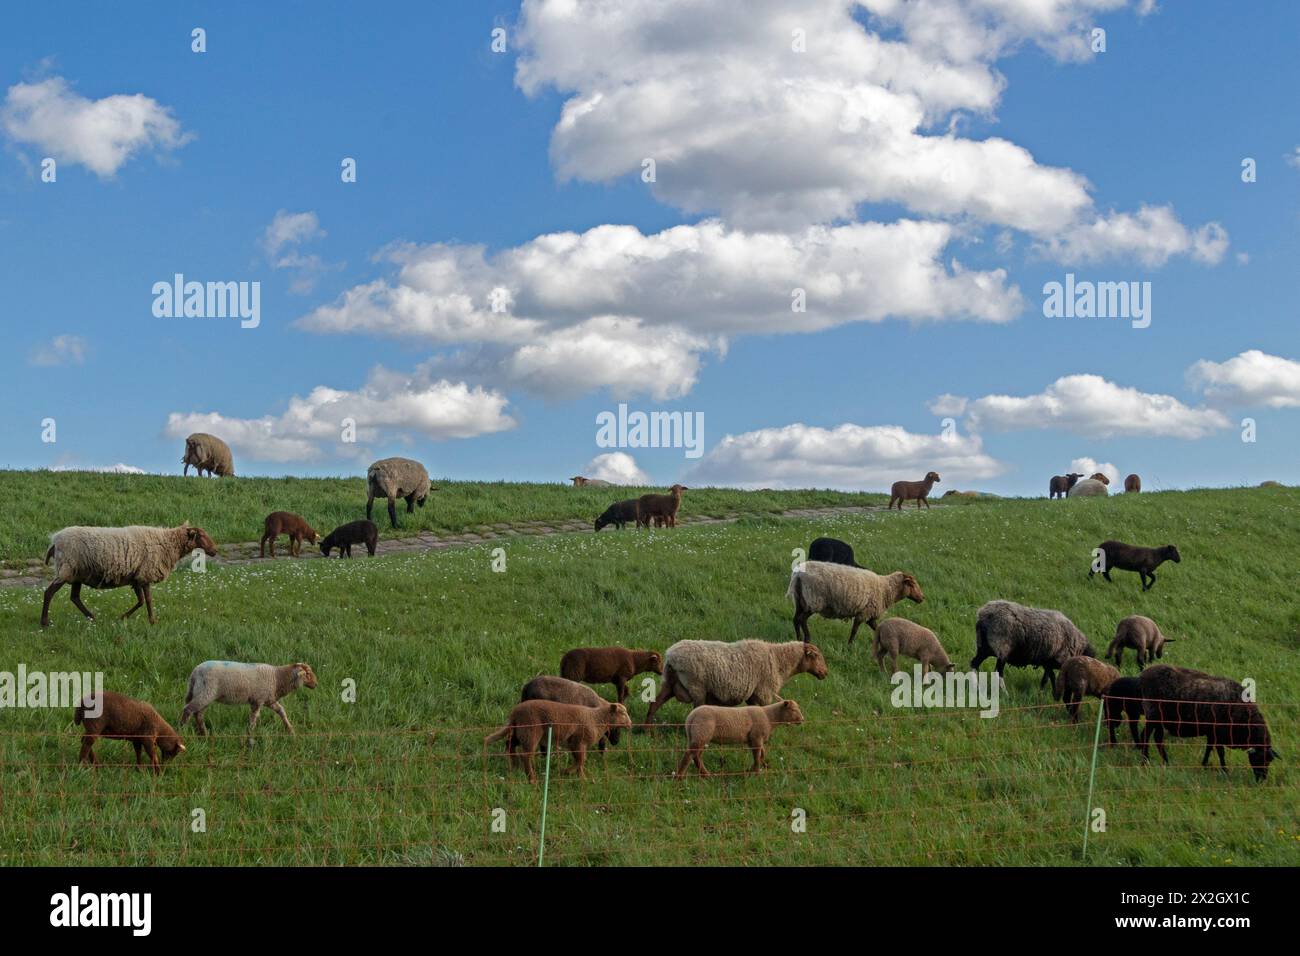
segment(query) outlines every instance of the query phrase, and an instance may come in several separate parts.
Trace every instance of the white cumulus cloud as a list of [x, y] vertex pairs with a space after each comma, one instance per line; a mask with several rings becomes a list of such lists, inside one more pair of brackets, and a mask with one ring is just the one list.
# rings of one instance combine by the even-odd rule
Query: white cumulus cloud
[[1300, 362], [1265, 353], [1260, 350], [1248, 350], [1223, 362], [1200, 360], [1189, 368], [1187, 375], [1190, 384], [1205, 393], [1207, 400], [1219, 404], [1247, 406], [1264, 406], [1272, 408], [1300, 407]]
[[637, 464], [633, 456], [625, 452], [612, 452], [598, 455], [588, 462], [582, 473], [583, 476], [607, 481], [617, 485], [646, 486], [651, 484], [650, 478]]

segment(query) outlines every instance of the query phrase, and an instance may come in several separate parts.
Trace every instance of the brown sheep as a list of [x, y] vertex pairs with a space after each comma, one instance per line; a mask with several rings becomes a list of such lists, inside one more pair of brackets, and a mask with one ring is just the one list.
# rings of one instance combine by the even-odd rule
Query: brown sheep
[[1117, 667], [1122, 666], [1122, 657], [1124, 648], [1134, 648], [1140, 670], [1147, 664], [1162, 656], [1163, 645], [1175, 639], [1165, 637], [1155, 622], [1147, 616], [1132, 615], [1119, 621], [1114, 639], [1103, 656], [1114, 660]]
[[752, 753], [754, 762], [749, 772], [758, 773], [766, 763], [766, 744], [776, 726], [783, 724], [801, 724], [805, 719], [796, 701], [782, 700], [766, 706], [731, 707], [704, 705], [694, 708], [687, 717], [685, 724], [687, 747], [674, 775], [678, 779], [684, 778], [687, 765], [693, 761], [700, 776], [710, 776], [702, 761], [702, 750], [713, 742], [746, 745]]
[[689, 488], [680, 484], [674, 484], [669, 490], [669, 494], [650, 494], [642, 495], [639, 500], [638, 526], [650, 526], [652, 519], [660, 519], [662, 523], [670, 527], [676, 527], [678, 511], [681, 503], [682, 493]]
[[268, 515], [264, 522], [264, 533], [261, 540], [260, 557], [266, 557], [266, 546], [269, 540], [271, 558], [275, 558], [275, 540], [282, 534], [288, 535], [289, 539], [291, 556], [296, 557], [300, 555], [301, 543], [305, 538], [310, 544], [316, 544], [320, 534], [316, 531], [300, 516], [294, 513], [279, 510]]
[[884, 671], [884, 658], [891, 655], [893, 671], [898, 672], [898, 658], [900, 654], [918, 660], [922, 666], [922, 674], [928, 673], [932, 668], [944, 672], [952, 671], [954, 666], [933, 631], [903, 617], [892, 617], [881, 622], [876, 630], [873, 649], [879, 668]]
[[1054, 688], [1054, 699], [1063, 700], [1067, 712], [1076, 723], [1079, 718], [1080, 703], [1085, 695], [1101, 698], [1112, 683], [1120, 677], [1118, 669], [1092, 657], [1082, 655], [1069, 658], [1062, 667], [1057, 677]]
[[600, 708], [543, 700], [531, 700], [515, 704], [504, 727], [484, 737], [484, 745], [503, 739], [507, 740], [508, 766], [513, 767], [521, 759], [530, 782], [538, 780], [532, 761], [550, 728], [552, 735], [552, 745], [569, 750], [574, 755], [570, 772], [576, 772], [580, 779], [585, 779], [585, 764], [587, 748], [615, 729], [631, 729], [632, 723], [626, 708], [620, 703], [607, 703]]
[[896, 481], [891, 487], [891, 499], [888, 507], [893, 508], [896, 501], [900, 512], [905, 501], [910, 500], [916, 500], [918, 511], [923, 503], [929, 510], [928, 496], [934, 484], [940, 482], [940, 476], [935, 471], [929, 471], [922, 481]]
[[1124, 481], [1124, 489], [1126, 493], [1141, 493], [1141, 480], [1140, 476], [1134, 473], [1127, 476]]
[[[539, 675], [528, 681], [522, 688], [520, 702], [531, 700], [545, 700], [591, 707], [603, 706], [607, 703], [600, 695], [585, 685], [562, 677], [547, 675]], [[610, 744], [617, 745], [619, 741], [619, 732], [617, 728], [608, 731], [607, 737]], [[599, 743], [599, 748], [604, 751], [607, 738], [602, 738]]]
[[1110, 485], [1110, 480], [1104, 473], [1097, 472], [1090, 476], [1090, 480], [1099, 481], [1106, 485]]
[[1053, 476], [1049, 483], [1049, 498], [1066, 498], [1069, 491], [1078, 480], [1084, 476], [1080, 473], [1069, 473], [1063, 476]]
[[[142, 753], [147, 752], [154, 774], [161, 774], [160, 760], [167, 761], [186, 749], [179, 735], [149, 703], [110, 691], [103, 691], [98, 695], [89, 695], [74, 709], [74, 723], [84, 726], [79, 762], [96, 763], [93, 747], [98, 738], [127, 740], [132, 743], [136, 756], [136, 767], [140, 769]], [[92, 716], [88, 711], [99, 711], [99, 716]]]
[[627, 682], [638, 673], [649, 672], [663, 674], [662, 656], [655, 650], [630, 650], [626, 648], [612, 646], [575, 648], [564, 654], [560, 667], [561, 675], [567, 680], [589, 683], [612, 683], [617, 689], [617, 699], [621, 704], [628, 695]]

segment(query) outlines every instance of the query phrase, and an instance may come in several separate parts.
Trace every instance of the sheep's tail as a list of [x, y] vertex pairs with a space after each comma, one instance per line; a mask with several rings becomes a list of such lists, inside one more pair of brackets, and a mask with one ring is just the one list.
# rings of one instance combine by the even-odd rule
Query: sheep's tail
[[513, 729], [513, 725], [508, 723], [498, 730], [484, 737], [483, 743], [485, 747], [492, 743], [503, 739], [510, 735]]
[[189, 678], [187, 689], [187, 693], [185, 701], [186, 705], [190, 704], [193, 700], [195, 695], [196, 675], [192, 673]]
[[52, 543], [47, 551], [44, 559], [44, 563], [48, 565], [55, 551], [55, 547]]
[[787, 600], [792, 601], [797, 609], [801, 607], [803, 603], [802, 592], [802, 573], [796, 570], [792, 573], [786, 596]]

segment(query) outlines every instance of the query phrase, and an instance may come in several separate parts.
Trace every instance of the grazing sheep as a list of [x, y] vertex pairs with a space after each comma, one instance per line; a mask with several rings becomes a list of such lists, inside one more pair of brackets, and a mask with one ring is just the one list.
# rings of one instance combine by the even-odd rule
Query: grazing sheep
[[668, 527], [677, 527], [677, 514], [681, 504], [682, 492], [690, 489], [680, 484], [674, 484], [669, 490], [668, 494], [650, 494], [642, 495], [639, 500], [638, 527], [643, 523], [648, 527], [651, 519], [661, 518]]
[[82, 602], [80, 594], [83, 585], [98, 589], [108, 589], [130, 585], [138, 600], [121, 618], [127, 618], [146, 604], [149, 624], [156, 623], [152, 602], [151, 585], [165, 581], [182, 558], [198, 548], [210, 557], [217, 556], [216, 546], [203, 530], [185, 523], [175, 528], [135, 526], [108, 528], [76, 526], [65, 528], [51, 536], [51, 545], [45, 556], [45, 564], [54, 559], [54, 580], [45, 590], [40, 624], [43, 628], [49, 626], [49, 607], [54, 594], [65, 584], [71, 584], [71, 602], [88, 618], [95, 618]]
[[196, 466], [196, 472], [200, 477], [206, 471], [219, 477], [235, 476], [232, 452], [226, 442], [216, 436], [205, 433], [194, 433], [187, 437], [182, 461], [184, 466], [182, 475], [187, 475], [189, 466]]
[[613, 504], [595, 520], [595, 531], [599, 532], [603, 527], [613, 524], [617, 529], [622, 530], [627, 522], [633, 522], [639, 525], [639, 501], [635, 499], [628, 499]]
[[637, 674], [646, 672], [663, 673], [663, 662], [659, 652], [650, 650], [630, 650], [620, 646], [575, 648], [564, 654], [560, 666], [560, 672], [565, 679], [590, 683], [612, 683], [617, 689], [617, 698], [620, 703], [624, 701], [628, 694], [627, 682]]
[[1110, 745], [1117, 746], [1115, 725], [1125, 720], [1129, 725], [1135, 747], [1140, 747], [1138, 724], [1143, 714], [1140, 679], [1136, 677], [1121, 677], [1113, 681], [1107, 689], [1103, 701]]
[[659, 695], [647, 710], [646, 723], [650, 723], [657, 710], [670, 698], [696, 706], [707, 704], [730, 706], [742, 704], [767, 705], [779, 700], [781, 687], [793, 676], [800, 673], [812, 673], [819, 681], [826, 677], [827, 669], [824, 657], [816, 645], [799, 641], [779, 643], [748, 639], [732, 643], [716, 641], [682, 640], [669, 647], [664, 657], [663, 681]]
[[976, 653], [970, 663], [971, 670], [977, 670], [985, 658], [994, 657], [997, 661], [996, 670], [1001, 678], [1006, 666], [1042, 667], [1043, 675], [1039, 686], [1054, 686], [1055, 672], [1071, 658], [1077, 656], [1095, 657], [1095, 652], [1085, 636], [1064, 614], [1056, 610], [1027, 607], [1007, 600], [994, 600], [985, 604], [978, 612], [976, 630], [977, 642]]
[[364, 544], [370, 556], [374, 556], [377, 550], [378, 530], [376, 525], [368, 520], [358, 520], [340, 526], [322, 539], [319, 546], [322, 554], [327, 558], [333, 548], [337, 548], [339, 552], [339, 559], [352, 557], [351, 549], [354, 544]]
[[1163, 763], [1170, 763], [1162, 740], [1166, 731], [1177, 737], [1205, 737], [1207, 743], [1201, 766], [1207, 766], [1212, 749], [1216, 749], [1222, 769], [1226, 771], [1224, 748], [1245, 749], [1256, 780], [1264, 781], [1270, 762], [1280, 756], [1272, 749], [1267, 725], [1256, 703], [1246, 700], [1244, 687], [1238, 682], [1189, 669], [1159, 664], [1144, 670], [1139, 677], [1145, 720], [1142, 747], [1144, 760], [1149, 756], [1149, 742], [1153, 732]]
[[1134, 473], [1128, 475], [1124, 480], [1124, 489], [1126, 493], [1141, 493], [1141, 477]]
[[[592, 689], [583, 684], [559, 676], [539, 675], [525, 684], [521, 692], [520, 701], [543, 700], [593, 707], [606, 705], [606, 701]], [[611, 728], [606, 736], [610, 744], [617, 745], [619, 740], [619, 729]], [[599, 748], [604, 751], [606, 738], [602, 738], [599, 743]]]
[[178, 725], [182, 727], [192, 715], [199, 735], [207, 735], [203, 713], [214, 702], [233, 705], [247, 704], [251, 707], [247, 743], [251, 747], [261, 708], [267, 705], [279, 716], [290, 733], [295, 733], [280, 700], [300, 687], [315, 688], [318, 681], [309, 665], [301, 662], [280, 666], [211, 660], [194, 667], [189, 678], [186, 700]]
[[686, 718], [685, 727], [687, 746], [674, 776], [683, 779], [689, 762], [693, 761], [700, 776], [710, 776], [702, 761], [702, 750], [711, 743], [745, 744], [753, 754], [752, 773], [759, 773], [766, 761], [766, 744], [776, 726], [783, 724], [802, 724], [804, 718], [798, 703], [788, 699], [764, 706], [727, 707], [707, 705], [695, 707]]
[[[98, 738], [129, 740], [135, 749], [137, 770], [141, 764], [142, 753], [147, 752], [153, 772], [157, 775], [161, 773], [160, 760], [167, 761], [186, 749], [179, 735], [150, 704], [115, 692], [103, 691], [98, 695], [88, 695], [74, 708], [74, 723], [84, 727], [79, 758], [79, 762], [96, 763], [93, 747]], [[99, 716], [90, 716], [86, 711], [99, 711]]]
[[[1110, 571], [1115, 570], [1135, 571], [1140, 574], [1142, 585], [1141, 590], [1145, 591], [1154, 585], [1156, 578], [1155, 569], [1166, 561], [1180, 562], [1180, 555], [1176, 547], [1171, 544], [1156, 548], [1129, 545], [1115, 540], [1108, 540], [1101, 543], [1097, 550], [1101, 551], [1102, 573], [1106, 581], [1111, 582]], [[1096, 569], [1090, 565], [1089, 580], [1096, 573]]]
[[1083, 497], [1108, 496], [1107, 482], [1102, 481], [1095, 478], [1087, 478], [1077, 482], [1068, 490], [1067, 498]]
[[1113, 682], [1119, 678], [1120, 674], [1117, 668], [1089, 656], [1075, 656], [1066, 661], [1057, 678], [1054, 687], [1054, 698], [1063, 701], [1067, 712], [1076, 723], [1079, 718], [1080, 704], [1085, 694], [1101, 698]]
[[575, 476], [571, 479], [574, 487], [609, 487], [612, 483], [606, 480], [582, 477], [583, 476]]
[[933, 668], [943, 672], [953, 671], [954, 667], [935, 634], [929, 629], [907, 619], [893, 616], [881, 622], [875, 633], [873, 651], [879, 667], [883, 671], [885, 655], [891, 656], [893, 671], [898, 672], [898, 657], [902, 655], [913, 658], [921, 663], [923, 675]]
[[546, 740], [548, 727], [552, 733], [552, 744], [570, 751], [573, 755], [573, 764], [569, 770], [585, 780], [586, 749], [613, 731], [632, 728], [631, 718], [622, 703], [606, 703], [599, 708], [544, 700], [529, 700], [515, 705], [504, 727], [484, 737], [484, 746], [501, 739], [507, 739], [508, 764], [513, 768], [515, 761], [521, 759], [530, 782], [536, 782], [537, 778], [532, 761], [542, 742]]
[[1084, 476], [1080, 473], [1069, 473], [1063, 476], [1053, 476], [1049, 483], [1049, 499], [1062, 498], [1066, 497], [1074, 485]]
[[874, 632], [878, 620], [891, 606], [904, 598], [920, 603], [924, 597], [916, 578], [908, 573], [899, 571], [883, 576], [867, 570], [825, 562], [807, 561], [797, 566], [791, 576], [786, 598], [795, 604], [794, 623], [795, 637], [811, 641], [807, 620], [814, 614], [833, 619], [851, 619], [853, 623], [848, 641], [851, 645], [862, 622], [866, 621]]
[[863, 567], [856, 563], [853, 548], [843, 541], [828, 537], [820, 537], [812, 541], [808, 553], [808, 560], [813, 561], [840, 564], [856, 568]]
[[310, 544], [316, 544], [320, 535], [300, 516], [294, 513], [283, 511], [277, 511], [268, 515], [264, 522], [264, 532], [260, 544], [260, 556], [265, 558], [266, 546], [269, 540], [271, 557], [275, 558], [275, 541], [282, 533], [289, 536], [291, 556], [297, 557], [300, 553], [302, 540], [306, 539]]
[[1175, 639], [1165, 637], [1152, 619], [1139, 615], [1132, 615], [1121, 620], [1117, 626], [1116, 634], [1103, 657], [1114, 660], [1117, 667], [1122, 666], [1122, 657], [1124, 648], [1133, 648], [1136, 652], [1137, 660], [1140, 670], [1148, 663], [1162, 656], [1163, 645]]
[[916, 500], [918, 511], [923, 503], [929, 510], [928, 496], [934, 484], [940, 482], [940, 476], [935, 471], [929, 471], [922, 481], [896, 481], [891, 487], [891, 498], [888, 508], [893, 508], [896, 501], [901, 512], [905, 500]]
[[395, 457], [375, 461], [367, 470], [368, 499], [366, 509], [366, 518], [371, 520], [373, 504], [376, 497], [387, 498], [390, 521], [393, 528], [398, 528], [395, 505], [395, 501], [400, 498], [405, 500], [408, 514], [412, 513], [417, 504], [422, 508], [429, 492], [437, 489], [431, 487], [427, 470], [421, 463], [406, 458]]

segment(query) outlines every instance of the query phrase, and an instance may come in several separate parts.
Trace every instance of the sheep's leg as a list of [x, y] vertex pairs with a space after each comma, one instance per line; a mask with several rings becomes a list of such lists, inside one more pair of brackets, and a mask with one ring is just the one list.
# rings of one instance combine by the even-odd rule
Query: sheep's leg
[[629, 693], [627, 680], [621, 677], [617, 677], [614, 682], [617, 690], [617, 701], [622, 704], [626, 699]]
[[259, 552], [259, 557], [264, 558], [266, 555], [266, 546], [269, 536], [270, 535], [264, 533], [260, 541]]
[[678, 779], [683, 779], [685, 775], [685, 770], [692, 759], [693, 751], [689, 744], [687, 748], [684, 752], [673, 776]]
[[88, 763], [93, 766], [96, 762], [93, 748], [96, 738], [93, 734], [86, 733], [82, 738], [81, 746], [78, 763]]
[[147, 610], [148, 620], [151, 625], [156, 623], [156, 619], [152, 603], [151, 585], [146, 583], [142, 586]]
[[645, 720], [645, 724], [649, 725], [658, 709], [669, 699], [675, 695], [675, 683], [670, 674], [666, 673], [659, 693], [654, 701], [649, 705]]
[[1136, 747], [1140, 746], [1139, 741], [1138, 718], [1128, 718], [1130, 728], [1135, 748]]
[[278, 701], [273, 701], [268, 706], [280, 717], [286, 728], [291, 734], [296, 733], [287, 716], [287, 714], [282, 704]]
[[851, 645], [854, 641], [857, 631], [862, 623], [861, 619], [855, 618], [852, 625], [848, 643]]
[[702, 751], [704, 746], [703, 744], [693, 749], [693, 759], [698, 772], [700, 776], [705, 777], [712, 775], [705, 767], [702, 761]]
[[406, 513], [410, 514], [414, 512], [415, 495], [412, 493], [405, 498], [407, 506]]
[[248, 746], [252, 746], [254, 742], [254, 735], [256, 726], [259, 718], [262, 705], [259, 703], [252, 703], [250, 706], [250, 716], [247, 742]]
[[72, 584], [71, 593], [71, 600], [75, 607], [83, 613], [87, 618], [94, 619], [94, 616], [85, 606], [81, 599], [81, 591], [82, 585], [79, 581]]
[[390, 495], [388, 498], [388, 512], [390, 519], [391, 525], [394, 529], [398, 527], [395, 504], [395, 497]]
[[1162, 759], [1163, 763], [1168, 764], [1169, 760], [1166, 749], [1163, 742], [1164, 738], [1164, 733], [1163, 726], [1157, 725], [1155, 732], [1155, 736], [1157, 749]]
[[43, 605], [40, 623], [41, 627], [49, 627], [49, 608], [53, 595], [64, 585], [64, 581], [57, 579], [47, 587], [44, 593]]
[[158, 750], [153, 739], [144, 740], [144, 746], [149, 755], [150, 764], [155, 775], [161, 775], [161, 767]]
[[1204, 752], [1201, 766], [1206, 767], [1207, 766], [1214, 746], [1211, 743], [1207, 742]]
[[144, 604], [144, 596], [142, 587], [138, 584], [133, 584], [132, 587], [137, 599], [136, 604], [132, 606], [129, 610], [122, 615], [121, 619], [125, 620], [129, 617]]
[[1221, 768], [1225, 773], [1227, 770], [1225, 756], [1225, 748], [1221, 745], [1216, 745], [1216, 751], [1220, 762]]
[[368, 497], [366, 508], [366, 519], [371, 520], [372, 516], [372, 512], [375, 495], [371, 492]]
[[201, 709], [194, 712], [194, 721], [197, 733], [202, 736], [207, 736], [207, 728], [203, 711]]
[[534, 751], [528, 750], [523, 753], [520, 758], [522, 761], [529, 781], [532, 783], [537, 783], [537, 776], [534, 768], [533, 761]]
[[581, 780], [586, 780], [585, 770], [585, 766], [587, 751], [587, 746], [585, 742], [580, 740], [577, 745], [574, 751], [574, 758], [577, 777]]
[[1113, 580], [1110, 575], [1110, 571], [1108, 568], [1102, 571], [1103, 578], [1109, 583], [1113, 583]]
[[1154, 571], [1148, 572], [1149, 582], [1143, 590], [1148, 590], [1153, 587], [1156, 581], [1156, 575]]
[[751, 774], [760, 772], [762, 765], [762, 745], [755, 745], [750, 748], [753, 756], [753, 764], [750, 769]]
[[1043, 675], [1040, 681], [1040, 689], [1050, 684], [1054, 687], [1055, 681], [1055, 673], [1051, 668], [1045, 667], [1043, 669]]

